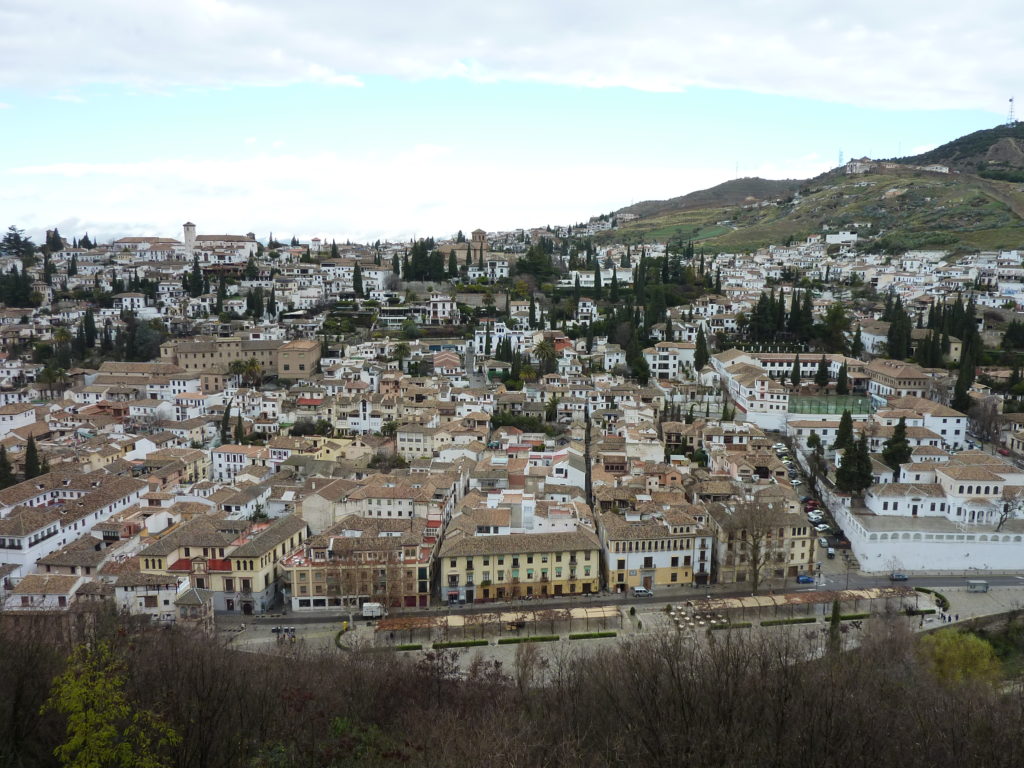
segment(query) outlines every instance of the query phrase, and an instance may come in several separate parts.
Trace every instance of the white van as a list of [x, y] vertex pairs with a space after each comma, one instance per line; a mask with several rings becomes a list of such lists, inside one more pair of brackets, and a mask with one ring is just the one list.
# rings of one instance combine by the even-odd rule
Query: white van
[[637, 586], [632, 588], [632, 593], [634, 597], [649, 597], [653, 596], [652, 591], [646, 587], [641, 586]]

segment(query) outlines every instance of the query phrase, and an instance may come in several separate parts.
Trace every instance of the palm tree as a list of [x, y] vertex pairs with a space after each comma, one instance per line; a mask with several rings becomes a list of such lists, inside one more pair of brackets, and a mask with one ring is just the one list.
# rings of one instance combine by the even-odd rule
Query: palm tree
[[55, 380], [54, 369], [46, 367], [38, 375], [38, 381], [47, 386], [46, 393], [48, 399], [52, 399], [52, 386]]
[[236, 359], [229, 364], [228, 369], [230, 375], [237, 376], [241, 379], [244, 375], [245, 369], [245, 361], [240, 359]]
[[411, 352], [409, 345], [404, 342], [399, 342], [394, 349], [394, 359], [398, 361], [399, 370], [401, 370], [403, 360], [408, 358]]
[[248, 383], [251, 388], [256, 389], [263, 383], [264, 373], [261, 363], [254, 356], [245, 361], [243, 371], [243, 379]]
[[228, 367], [228, 372], [232, 375], [239, 377], [243, 385], [247, 385], [251, 388], [257, 388], [262, 384], [264, 373], [262, 366], [256, 357], [252, 357], [246, 360], [237, 359], [231, 362]]
[[554, 368], [553, 364], [557, 357], [557, 353], [553, 343], [546, 338], [534, 345], [533, 352], [541, 364], [542, 371], [549, 372]]

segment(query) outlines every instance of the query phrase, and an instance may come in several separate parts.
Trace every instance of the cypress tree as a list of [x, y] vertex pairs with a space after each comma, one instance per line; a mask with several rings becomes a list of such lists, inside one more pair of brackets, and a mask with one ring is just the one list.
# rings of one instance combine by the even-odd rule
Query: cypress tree
[[353, 290], [357, 297], [363, 297], [363, 283], [361, 265], [357, 262], [354, 269], [353, 276]]
[[790, 376], [791, 383], [794, 388], [798, 388], [800, 384], [800, 358], [798, 353], [795, 357]]
[[864, 349], [860, 325], [858, 325], [855, 332], [851, 346], [851, 356], [858, 357], [863, 353]]
[[85, 338], [85, 343], [88, 348], [94, 348], [96, 343], [97, 331], [93, 310], [91, 308], [86, 311], [83, 320]]
[[4, 446], [0, 445], [0, 489], [9, 487], [17, 482], [13, 472], [12, 467]]
[[244, 441], [244, 434], [245, 436], [243, 419], [240, 411], [236, 422], [234, 437], [236, 444], [242, 444]]
[[25, 454], [24, 475], [24, 479], [28, 480], [38, 476], [41, 472], [40, 462], [34, 436], [30, 435], [27, 442]]
[[233, 400], [232, 398], [226, 405], [220, 424], [220, 436], [221, 444], [225, 444], [228, 442], [228, 438], [230, 426], [230, 413]]
[[901, 417], [896, 426], [891, 437], [884, 442], [882, 453], [883, 460], [893, 471], [894, 481], [898, 480], [900, 465], [909, 462], [911, 457], [911, 447], [907, 439], [905, 418]]
[[595, 297], [598, 301], [602, 299], [602, 285], [601, 268], [598, 264], [595, 270], [594, 288], [595, 292]]
[[844, 361], [840, 368], [837, 376], [836, 393], [839, 395], [845, 395], [849, 394], [848, 374], [847, 365]]
[[824, 354], [820, 360], [814, 379], [816, 385], [821, 388], [827, 387], [829, 380], [828, 364]]
[[704, 368], [710, 357], [706, 339], [702, 325], [698, 330], [695, 343], [694, 362], [695, 371], [698, 372]]
[[953, 409], [966, 414], [972, 405], [972, 400], [968, 392], [970, 387], [973, 382], [973, 366], [967, 361], [963, 361], [960, 367], [958, 377], [954, 389], [954, 393], [952, 401], [950, 405]]
[[832, 450], [848, 449], [854, 445], [852, 414], [849, 410], [844, 409], [840, 421], [837, 431], [836, 438], [832, 446]]

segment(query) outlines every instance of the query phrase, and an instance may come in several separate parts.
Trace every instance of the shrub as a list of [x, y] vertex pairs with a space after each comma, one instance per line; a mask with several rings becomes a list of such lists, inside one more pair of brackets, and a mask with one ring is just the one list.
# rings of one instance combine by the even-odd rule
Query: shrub
[[499, 645], [540, 642], [546, 642], [559, 641], [559, 635], [550, 635], [548, 636], [516, 637], [508, 638], [501, 638], [497, 641]]
[[631, 616], [635, 616], [636, 615], [636, 611], [635, 606], [631, 606], [629, 612]]
[[617, 632], [613, 631], [605, 631], [601, 632], [577, 633], [568, 635], [569, 640], [595, 639], [604, 638], [613, 638], [617, 636]]
[[489, 644], [487, 640], [480, 639], [478, 640], [455, 641], [441, 642], [437, 642], [433, 643], [433, 649], [454, 648], [470, 647], [485, 646]]
[[774, 620], [768, 620], [760, 622], [762, 627], [787, 625], [816, 623], [816, 617], [802, 617], [797, 618]]
[[422, 644], [417, 643], [415, 644], [404, 644], [395, 646], [395, 651], [415, 651], [422, 650]]

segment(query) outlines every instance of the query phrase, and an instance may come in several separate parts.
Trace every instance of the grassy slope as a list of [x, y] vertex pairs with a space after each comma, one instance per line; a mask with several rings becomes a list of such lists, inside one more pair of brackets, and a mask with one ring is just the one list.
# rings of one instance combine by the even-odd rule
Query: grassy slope
[[[836, 227], [858, 222], [869, 222], [906, 247], [919, 248], [930, 247], [980, 249], [1024, 247], [1024, 185], [982, 179], [966, 174], [937, 174], [900, 170], [854, 177], [834, 173], [806, 182], [810, 192], [797, 204], [753, 209], [719, 207], [664, 213], [627, 224], [613, 235], [614, 239], [641, 240], [663, 240], [677, 236], [699, 240], [708, 250], [745, 250], [783, 241], [788, 237], [799, 238], [822, 231], [822, 223]], [[715, 226], [720, 220], [731, 220], [734, 229]], [[886, 196], [891, 189], [901, 193]]]

